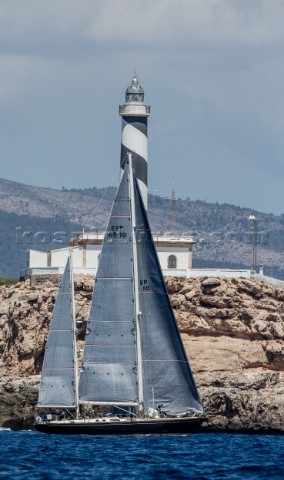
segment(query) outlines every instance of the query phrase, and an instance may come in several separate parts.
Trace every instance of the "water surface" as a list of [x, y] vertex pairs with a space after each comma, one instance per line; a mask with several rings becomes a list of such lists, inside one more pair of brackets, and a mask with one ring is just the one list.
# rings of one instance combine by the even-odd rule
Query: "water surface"
[[284, 480], [284, 437], [268, 435], [201, 434], [194, 435], [126, 436], [103, 436], [99, 437], [80, 435], [76, 436], [46, 435], [31, 431], [16, 432], [0, 430], [0, 479], [27, 480], [40, 480], [123, 479], [127, 480], [134, 479], [144, 480], [153, 479], [184, 479], [205, 480], [209, 479], [252, 480], [260, 479], [273, 480]]

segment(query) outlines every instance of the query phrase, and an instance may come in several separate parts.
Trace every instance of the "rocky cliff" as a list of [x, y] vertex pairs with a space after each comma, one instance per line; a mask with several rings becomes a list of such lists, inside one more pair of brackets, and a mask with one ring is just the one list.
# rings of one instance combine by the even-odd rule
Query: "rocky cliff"
[[[205, 409], [209, 415], [209, 421], [205, 427], [209, 430], [232, 431], [257, 431], [284, 432], [284, 290], [242, 279], [187, 279], [167, 278], [167, 285], [182, 337]], [[0, 286], [0, 373], [2, 378], [0, 382], [0, 426], [28, 427], [32, 420], [48, 327], [58, 289], [57, 285], [49, 281], [31, 288], [29, 280], [9, 287]], [[83, 321], [78, 332], [78, 346], [82, 347], [93, 287], [93, 279], [80, 277], [75, 279], [76, 318]]]

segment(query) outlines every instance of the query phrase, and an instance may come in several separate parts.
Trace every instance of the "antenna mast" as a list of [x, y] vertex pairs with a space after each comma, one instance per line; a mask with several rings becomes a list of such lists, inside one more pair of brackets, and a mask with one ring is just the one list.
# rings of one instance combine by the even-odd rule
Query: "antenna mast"
[[176, 235], [176, 198], [174, 184], [174, 174], [173, 176], [173, 185], [171, 201], [172, 201], [172, 231], [173, 235]]

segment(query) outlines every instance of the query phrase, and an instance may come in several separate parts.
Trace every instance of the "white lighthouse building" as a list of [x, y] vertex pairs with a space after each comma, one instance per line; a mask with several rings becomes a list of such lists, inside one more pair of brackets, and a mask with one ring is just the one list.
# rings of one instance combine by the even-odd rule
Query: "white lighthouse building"
[[139, 83], [138, 77], [135, 73], [131, 83], [126, 90], [125, 95], [125, 103], [119, 107], [119, 113], [122, 118], [121, 156], [120, 158], [121, 176], [125, 167], [128, 152], [132, 154], [132, 158], [135, 171], [144, 203], [147, 210], [148, 198], [148, 147], [147, 124], [150, 113], [150, 106], [144, 105], [144, 91], [142, 87]]
[[[150, 106], [144, 104], [144, 91], [139, 82], [137, 75], [135, 74], [125, 93], [125, 103], [118, 108], [122, 119], [121, 154], [120, 159], [121, 175], [125, 167], [127, 155], [131, 154], [136, 175], [146, 209], [148, 204], [148, 118], [150, 114]], [[72, 241], [72, 246], [45, 252], [37, 250], [29, 250], [27, 275], [33, 278], [54, 274], [62, 274], [71, 248], [73, 252], [73, 266], [74, 274], [85, 274], [96, 275], [104, 233], [84, 232]], [[192, 267], [192, 250], [195, 240], [194, 236], [160, 233], [153, 236], [161, 266], [164, 275], [189, 277]]]

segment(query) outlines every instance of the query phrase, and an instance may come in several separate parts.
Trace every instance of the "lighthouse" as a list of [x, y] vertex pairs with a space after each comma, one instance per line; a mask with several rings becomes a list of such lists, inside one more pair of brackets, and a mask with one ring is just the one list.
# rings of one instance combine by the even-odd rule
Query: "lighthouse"
[[148, 118], [150, 114], [150, 106], [144, 105], [144, 91], [139, 82], [138, 76], [134, 74], [131, 84], [127, 88], [125, 92], [125, 103], [119, 106], [119, 113], [122, 118], [121, 154], [120, 162], [121, 174], [122, 175], [127, 159], [127, 154], [131, 152], [136, 176], [139, 184], [145, 207], [147, 210], [148, 182], [148, 148], [147, 125]]
[[[125, 103], [119, 106], [119, 113], [122, 119], [121, 156], [120, 163], [122, 176], [128, 157], [132, 155], [132, 161], [139, 184], [145, 207], [147, 208], [148, 180], [148, 153], [147, 124], [150, 113], [150, 107], [144, 104], [144, 91], [135, 73], [125, 92]], [[83, 231], [81, 235], [75, 237], [67, 248], [52, 250], [45, 252], [34, 250], [29, 250], [27, 276], [28, 274], [33, 282], [38, 274], [41, 279], [43, 275], [51, 275], [55, 273], [63, 273], [71, 249], [76, 252], [73, 267], [78, 274], [96, 275], [103, 242], [105, 238], [105, 232], [87, 232]], [[192, 252], [193, 246], [196, 242], [195, 237], [190, 235], [177, 235], [175, 231], [175, 193], [173, 189], [172, 202], [172, 234], [161, 233], [153, 236], [161, 267], [164, 275], [192, 277]]]

